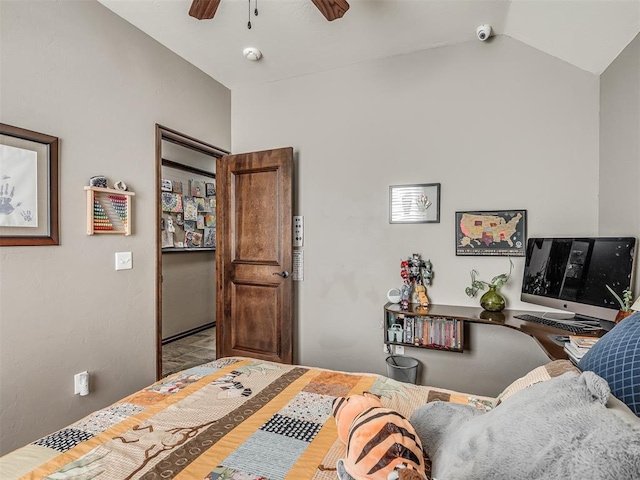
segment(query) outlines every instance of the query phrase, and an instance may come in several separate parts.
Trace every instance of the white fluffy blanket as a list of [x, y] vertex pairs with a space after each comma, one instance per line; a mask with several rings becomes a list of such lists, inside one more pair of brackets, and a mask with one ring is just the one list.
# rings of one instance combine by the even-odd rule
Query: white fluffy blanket
[[481, 413], [471, 407], [441, 402], [433, 402], [422, 407], [413, 414], [411, 420], [432, 462], [432, 475], [434, 480], [506, 480], [529, 479], [562, 480], [640, 480], [640, 423], [628, 420], [605, 407], [610, 390], [605, 380], [591, 372], [578, 373], [570, 372], [551, 380], [537, 384], [517, 393], [488, 413]]

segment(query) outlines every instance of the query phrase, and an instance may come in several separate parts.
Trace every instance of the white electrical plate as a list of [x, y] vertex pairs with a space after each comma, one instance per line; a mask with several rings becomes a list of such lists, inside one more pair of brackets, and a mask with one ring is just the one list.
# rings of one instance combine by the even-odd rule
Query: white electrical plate
[[295, 247], [302, 247], [304, 239], [304, 216], [293, 216], [293, 236], [292, 245]]
[[301, 248], [300, 250], [293, 250], [293, 266], [292, 279], [295, 281], [304, 281], [304, 252]]
[[395, 353], [399, 355], [404, 355], [405, 351], [405, 350], [404, 346], [399, 345], [395, 345]]
[[74, 375], [74, 394], [78, 394], [83, 397], [89, 393], [89, 384], [88, 386], [89, 378], [89, 372], [85, 371]]
[[132, 269], [132, 252], [115, 252], [115, 270], [119, 270]]

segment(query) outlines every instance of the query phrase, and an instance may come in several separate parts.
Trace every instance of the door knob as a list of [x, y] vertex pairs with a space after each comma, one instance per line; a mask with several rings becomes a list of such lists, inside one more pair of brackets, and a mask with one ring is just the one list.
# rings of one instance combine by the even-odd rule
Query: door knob
[[271, 274], [273, 275], [277, 275], [282, 277], [283, 278], [288, 278], [289, 274], [290, 275], [288, 271], [284, 271], [282, 272], [275, 272]]

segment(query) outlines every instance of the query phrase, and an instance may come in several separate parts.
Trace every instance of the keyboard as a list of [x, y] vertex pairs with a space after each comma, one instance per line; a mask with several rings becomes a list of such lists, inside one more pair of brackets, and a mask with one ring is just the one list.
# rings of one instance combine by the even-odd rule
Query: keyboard
[[537, 323], [563, 330], [567, 331], [573, 334], [580, 335], [592, 333], [600, 327], [578, 320], [555, 320], [536, 316], [527, 314], [523, 314], [521, 315], [515, 315], [514, 317], [525, 321]]

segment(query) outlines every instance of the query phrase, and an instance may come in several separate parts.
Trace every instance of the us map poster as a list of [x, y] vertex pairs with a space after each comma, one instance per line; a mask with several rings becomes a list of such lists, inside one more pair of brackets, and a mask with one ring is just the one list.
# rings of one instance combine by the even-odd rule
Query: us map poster
[[474, 211], [456, 212], [456, 255], [461, 256], [469, 255], [524, 256], [526, 245], [526, 210], [507, 210], [505, 211]]

